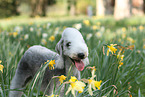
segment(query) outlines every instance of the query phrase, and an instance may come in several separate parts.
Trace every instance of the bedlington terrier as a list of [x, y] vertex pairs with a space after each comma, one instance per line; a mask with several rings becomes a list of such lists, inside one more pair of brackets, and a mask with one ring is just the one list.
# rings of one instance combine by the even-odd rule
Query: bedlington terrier
[[[51, 70], [48, 69], [50, 68], [46, 68], [45, 72], [41, 86], [41, 90], [44, 91], [45, 91], [46, 87], [53, 76], [54, 74], [55, 76], [66, 75], [67, 77], [68, 72], [72, 72], [70, 76], [76, 76], [79, 80], [80, 78], [80, 70], [81, 72], [88, 63], [89, 65], [88, 54], [88, 48], [80, 32], [77, 30], [73, 28], [67, 28], [63, 31], [62, 36], [62, 37], [60, 40], [57, 44], [55, 50], [56, 48], [57, 53], [54, 52], [44, 47], [37, 45], [30, 47], [24, 54], [19, 63], [14, 77], [12, 80], [11, 84], [10, 89], [20, 89], [24, 88], [27, 84], [34, 76], [40, 67], [42, 63], [46, 62], [48, 60], [56, 60], [55, 69]], [[22, 91], [18, 91], [14, 90], [16, 91], [10, 91], [9, 96], [10, 97], [21, 97], [23, 93]], [[53, 81], [52, 81], [47, 89], [47, 94], [49, 95], [52, 93], [54, 85], [53, 86]], [[61, 84], [59, 82], [57, 79], [57, 86]], [[71, 70], [69, 71], [70, 66], [71, 66]]]

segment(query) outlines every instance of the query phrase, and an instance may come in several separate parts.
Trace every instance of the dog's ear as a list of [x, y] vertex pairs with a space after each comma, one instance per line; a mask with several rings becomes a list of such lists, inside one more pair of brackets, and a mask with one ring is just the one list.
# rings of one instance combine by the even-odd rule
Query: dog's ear
[[63, 39], [60, 39], [60, 40], [57, 44], [55, 48], [55, 49], [57, 52], [58, 53], [61, 55], [62, 55], [63, 47]]

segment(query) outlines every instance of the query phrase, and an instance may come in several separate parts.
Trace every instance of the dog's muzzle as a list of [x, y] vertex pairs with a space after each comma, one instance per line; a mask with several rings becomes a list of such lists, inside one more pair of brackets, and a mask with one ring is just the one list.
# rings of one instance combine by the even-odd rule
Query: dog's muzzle
[[83, 59], [85, 58], [85, 54], [81, 53], [78, 53], [77, 56], [77, 58], [70, 58], [75, 65], [78, 70], [81, 71], [83, 70], [85, 65], [84, 64], [82, 60]]

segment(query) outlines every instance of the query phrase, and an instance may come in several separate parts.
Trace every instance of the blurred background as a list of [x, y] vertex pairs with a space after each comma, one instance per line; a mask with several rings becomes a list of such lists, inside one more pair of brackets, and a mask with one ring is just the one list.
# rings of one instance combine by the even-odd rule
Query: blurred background
[[0, 18], [6, 18], [10, 19], [10, 17], [15, 16], [29, 17], [36, 17], [34, 18], [43, 17], [54, 17], [73, 16], [78, 16], [83, 15], [91, 17], [94, 16], [102, 17], [108, 15], [114, 16], [115, 19], [118, 20], [136, 15], [144, 15], [145, 9], [145, 0], [0, 0]]

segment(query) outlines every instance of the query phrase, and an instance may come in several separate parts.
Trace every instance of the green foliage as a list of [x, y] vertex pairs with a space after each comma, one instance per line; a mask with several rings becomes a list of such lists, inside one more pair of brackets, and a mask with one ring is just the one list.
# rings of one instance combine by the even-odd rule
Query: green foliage
[[[134, 97], [138, 96], [143, 97], [145, 94], [145, 87], [144, 89], [145, 83], [145, 65], [144, 67], [145, 59], [145, 49], [143, 45], [145, 45], [145, 41], [144, 37], [145, 37], [144, 25], [132, 25], [133, 23], [129, 25], [127, 21], [122, 21], [114, 22], [110, 19], [90, 19], [88, 25], [85, 24], [83, 20], [69, 21], [50, 23], [50, 22], [38, 24], [32, 23], [25, 25], [14, 26], [8, 27], [4, 32], [3, 29], [0, 33], [0, 61], [1, 59], [4, 66], [4, 71], [0, 76], [0, 91], [2, 97], [7, 97], [9, 92], [10, 82], [15, 73], [16, 68], [18, 63], [20, 59], [28, 48], [33, 45], [42, 45], [54, 51], [55, 45], [59, 40], [61, 36], [61, 32], [67, 27], [76, 27], [76, 24], [81, 23], [82, 27], [80, 28], [80, 32], [81, 32], [88, 46], [89, 50], [89, 56], [90, 64], [86, 67], [84, 71], [81, 72], [83, 78], [87, 78], [91, 77], [91, 70], [87, 69], [87, 67], [93, 66], [97, 67], [96, 68], [95, 76], [96, 74], [96, 80], [102, 80], [101, 90], [93, 90], [94, 97], [100, 97], [104, 96], [111, 97], [115, 97], [119, 96], [122, 97], [126, 97], [131, 94]], [[43, 74], [47, 65], [47, 64], [41, 67], [32, 81], [26, 88], [24, 91], [24, 96], [29, 95], [29, 97], [38, 96], [45, 96], [40, 90], [41, 81], [42, 81]], [[119, 50], [120, 45], [121, 46], [125, 47], [124, 51], [124, 57], [122, 66], [118, 68], [119, 64], [117, 57]], [[110, 44], [118, 44], [119, 46], [116, 46], [117, 50], [116, 54], [109, 54], [109, 56], [106, 55], [108, 49], [106, 45]], [[88, 86], [85, 88], [83, 93], [77, 94], [77, 97], [90, 96], [87, 90]], [[55, 36], [55, 40], [50, 42], [50, 38], [51, 35]], [[59, 91], [54, 88], [54, 94], [59, 95]], [[123, 27], [120, 25], [113, 25], [116, 23], [120, 24], [124, 23]], [[134, 49], [132, 49], [128, 46], [134, 45]], [[70, 93], [65, 97], [70, 97], [71, 93]], [[129, 37], [133, 39], [134, 41], [129, 40]], [[61, 84], [59, 88], [63, 87]], [[66, 92], [68, 88], [66, 88], [65, 91]]]
[[18, 0], [0, 0], [0, 14], [1, 12], [0, 18], [8, 17], [14, 15], [18, 15], [19, 13], [17, 10], [17, 9], [19, 2]]

